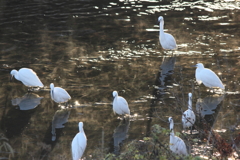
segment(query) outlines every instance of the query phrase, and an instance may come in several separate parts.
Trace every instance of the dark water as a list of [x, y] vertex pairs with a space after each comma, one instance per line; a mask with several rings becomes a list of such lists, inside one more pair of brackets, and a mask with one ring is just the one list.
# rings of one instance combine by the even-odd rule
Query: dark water
[[[187, 109], [187, 96], [188, 92], [193, 92], [193, 108], [197, 115], [196, 125], [201, 126], [199, 120], [202, 115], [213, 127], [217, 131], [230, 142], [239, 133], [239, 74], [240, 36], [239, 32], [240, 22], [240, 7], [239, 1], [159, 1], [83, 1], [13, 1], [1, 1], [0, 10], [0, 63], [1, 69], [0, 74], [1, 88], [0, 111], [1, 115], [0, 126], [1, 137], [6, 137], [14, 152], [14, 159], [71, 159], [71, 142], [78, 130], [78, 121], [84, 122], [84, 127], [88, 142], [84, 157], [88, 159], [99, 159], [108, 153], [119, 153], [123, 142], [128, 142], [148, 136], [152, 125], [158, 124], [168, 129], [167, 118], [173, 116], [175, 123], [175, 131], [180, 132], [182, 128], [181, 121], [182, 112]], [[195, 81], [195, 69], [190, 66], [199, 62], [201, 62], [207, 67], [218, 73], [226, 87], [226, 95], [214, 95], [202, 84], [199, 88]], [[44, 90], [27, 95], [27, 88], [20, 82], [16, 80], [9, 82], [9, 74], [12, 69], [19, 69], [27, 66], [35, 71], [45, 86]], [[174, 35], [179, 47], [173, 55], [162, 50], [159, 44], [157, 18], [161, 15], [165, 18], [165, 31]], [[126, 122], [122, 121], [112, 112], [112, 90], [118, 90], [119, 94], [127, 99], [130, 107], [132, 117]], [[49, 92], [50, 83], [62, 87], [68, 91], [72, 98], [69, 103], [71, 107], [63, 110], [51, 100]], [[204, 155], [198, 148], [206, 147], [206, 143], [201, 146], [195, 143], [192, 147], [192, 155]], [[2, 149], [3, 157], [8, 157], [9, 153]], [[168, 143], [169, 136], [162, 140]]]

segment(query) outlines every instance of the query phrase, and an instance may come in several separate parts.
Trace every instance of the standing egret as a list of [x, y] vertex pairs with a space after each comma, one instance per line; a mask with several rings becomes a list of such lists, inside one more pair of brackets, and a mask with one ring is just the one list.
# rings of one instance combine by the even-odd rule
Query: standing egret
[[211, 88], [215, 88], [218, 87], [222, 89], [226, 89], [225, 88], [222, 82], [216, 74], [211, 70], [207, 68], [204, 68], [204, 65], [201, 63], [199, 63], [193, 66], [198, 68], [196, 69], [195, 74], [195, 75], [197, 83], [200, 85], [202, 83], [207, 87]]
[[72, 154], [72, 158], [73, 160], [77, 160], [81, 159], [82, 156], [86, 148], [87, 143], [87, 139], [85, 134], [84, 131], [83, 126], [83, 122], [79, 122], [79, 133], [77, 133], [73, 139], [71, 144]]
[[192, 126], [194, 125], [196, 118], [195, 114], [192, 109], [192, 93], [189, 93], [188, 96], [189, 97], [188, 104], [188, 109], [183, 113], [182, 118], [182, 122], [184, 130], [186, 128], [187, 128], [191, 127], [191, 132], [192, 134]]
[[180, 155], [184, 155], [184, 156], [188, 155], [187, 149], [185, 144], [183, 140], [180, 138], [174, 135], [174, 133], [173, 129], [174, 125], [173, 118], [171, 117], [169, 117], [170, 129], [170, 150], [174, 153]]
[[22, 82], [25, 86], [30, 87], [44, 87], [44, 86], [40, 80], [37, 75], [32, 69], [26, 68], [22, 68], [18, 71], [14, 69], [10, 72], [11, 76], [11, 80], [13, 77], [13, 76], [18, 80]]
[[160, 28], [159, 37], [160, 43], [163, 49], [170, 50], [172, 50], [177, 49], [177, 45], [175, 39], [171, 34], [165, 33], [164, 32], [164, 20], [162, 16], [159, 16], [158, 21]]
[[113, 103], [113, 109], [114, 113], [116, 113], [120, 115], [125, 114], [131, 115], [130, 114], [130, 112], [128, 104], [126, 100], [124, 100], [126, 99], [120, 96], [118, 96], [118, 92], [117, 91], [113, 91], [113, 93], [112, 93], [114, 98]]
[[50, 87], [51, 91], [50, 92], [52, 100], [53, 100], [57, 103], [62, 103], [66, 102], [71, 99], [71, 97], [65, 89], [58, 87], [54, 87], [54, 84], [52, 83], [51, 82]]

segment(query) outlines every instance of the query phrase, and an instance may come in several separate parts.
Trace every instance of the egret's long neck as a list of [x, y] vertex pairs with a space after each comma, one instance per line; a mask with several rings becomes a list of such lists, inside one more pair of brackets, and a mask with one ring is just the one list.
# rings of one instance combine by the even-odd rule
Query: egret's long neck
[[188, 105], [188, 109], [192, 110], [192, 101], [190, 97], [189, 96]]
[[164, 32], [164, 21], [161, 21], [159, 25], [160, 26], [160, 30], [159, 34], [165, 35], [163, 34]]
[[[170, 143], [174, 143], [173, 142], [175, 137], [173, 129], [172, 129], [170, 133]], [[172, 145], [174, 144], [170, 144]]]
[[174, 130], [173, 132], [174, 124], [173, 122], [170, 122], [170, 135], [173, 136], [174, 136]]
[[16, 74], [14, 74], [15, 79], [19, 80], [19, 77], [17, 72]]
[[85, 134], [84, 131], [83, 127], [81, 126], [79, 126], [79, 132]]

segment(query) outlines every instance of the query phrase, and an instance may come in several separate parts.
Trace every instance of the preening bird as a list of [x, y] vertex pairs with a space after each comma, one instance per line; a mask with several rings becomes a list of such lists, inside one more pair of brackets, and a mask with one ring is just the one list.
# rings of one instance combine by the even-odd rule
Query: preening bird
[[211, 70], [207, 68], [204, 68], [204, 65], [201, 63], [197, 63], [199, 64], [194, 65], [194, 67], [197, 67], [195, 73], [196, 80], [199, 85], [202, 83], [207, 87], [212, 88], [217, 88], [217, 87], [222, 89], [226, 89], [225, 88], [222, 82], [216, 74]]
[[187, 149], [185, 144], [183, 140], [180, 138], [174, 135], [174, 131], [173, 130], [174, 126], [174, 122], [172, 117], [169, 117], [170, 129], [171, 133], [170, 131], [170, 150], [174, 153], [180, 155], [184, 155], [184, 156], [188, 155]]
[[50, 92], [52, 100], [53, 100], [57, 103], [62, 103], [66, 102], [71, 99], [71, 97], [65, 89], [58, 87], [54, 87], [54, 84], [52, 83], [51, 82], [50, 87], [51, 91]]
[[118, 92], [117, 91], [113, 91], [113, 93], [112, 93], [114, 98], [113, 103], [113, 109], [114, 113], [116, 113], [120, 115], [125, 114], [131, 115], [130, 114], [130, 112], [128, 104], [126, 100], [124, 100], [126, 99], [120, 96], [118, 96]]
[[191, 131], [192, 133], [192, 126], [194, 125], [196, 118], [195, 114], [192, 109], [192, 93], [189, 93], [188, 96], [189, 97], [188, 102], [188, 109], [183, 113], [182, 118], [182, 122], [184, 130], [186, 128], [187, 128], [191, 127]]
[[22, 68], [18, 71], [14, 69], [10, 72], [11, 76], [11, 80], [13, 77], [13, 76], [18, 80], [22, 82], [25, 86], [30, 87], [44, 87], [44, 86], [40, 80], [37, 75], [32, 69], [26, 68]]
[[159, 16], [158, 21], [160, 28], [159, 37], [160, 43], [163, 49], [170, 50], [172, 50], [177, 49], [177, 45], [175, 39], [171, 34], [167, 33], [164, 32], [164, 20], [162, 16]]
[[73, 160], [77, 160], [81, 159], [82, 156], [86, 148], [87, 144], [87, 140], [86, 136], [84, 132], [83, 126], [83, 122], [79, 122], [79, 133], [77, 133], [73, 139], [71, 144], [72, 154], [72, 158]]

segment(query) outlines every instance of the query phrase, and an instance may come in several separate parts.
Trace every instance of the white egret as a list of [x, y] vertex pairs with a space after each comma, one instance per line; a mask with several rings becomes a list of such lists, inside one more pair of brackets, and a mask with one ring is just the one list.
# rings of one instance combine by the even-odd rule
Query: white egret
[[172, 35], [168, 33], [164, 33], [164, 20], [162, 16], [159, 16], [158, 20], [160, 28], [159, 37], [160, 43], [163, 49], [170, 50], [172, 50], [177, 49], [177, 45], [175, 39]]
[[207, 68], [204, 68], [204, 65], [201, 63], [197, 63], [199, 64], [194, 65], [194, 67], [197, 67], [195, 73], [196, 80], [199, 85], [202, 83], [207, 87], [211, 88], [215, 88], [218, 87], [222, 89], [226, 89], [225, 88], [222, 82], [216, 74], [211, 70]]
[[87, 144], [87, 140], [86, 136], [84, 132], [83, 126], [83, 122], [79, 122], [79, 133], [77, 133], [73, 139], [71, 144], [72, 154], [72, 158], [73, 160], [77, 160], [81, 159], [82, 156], [86, 148]]
[[189, 93], [188, 96], [189, 97], [188, 104], [188, 109], [183, 113], [182, 118], [182, 122], [184, 130], [186, 128], [187, 128], [191, 127], [191, 131], [192, 133], [192, 126], [194, 125], [196, 118], [195, 114], [192, 109], [192, 93]]
[[131, 115], [130, 114], [130, 112], [128, 104], [126, 100], [124, 100], [126, 99], [120, 96], [118, 96], [118, 92], [117, 91], [113, 91], [113, 93], [112, 93], [114, 98], [113, 103], [113, 109], [114, 113], [116, 113], [120, 115], [125, 114]]
[[65, 89], [58, 87], [54, 87], [54, 84], [52, 83], [51, 82], [50, 87], [51, 91], [50, 92], [52, 100], [53, 100], [57, 103], [62, 103], [66, 102], [71, 99], [71, 97]]
[[183, 140], [180, 138], [174, 135], [174, 133], [173, 129], [174, 125], [173, 118], [171, 117], [169, 117], [170, 129], [171, 133], [170, 131], [170, 150], [174, 153], [180, 155], [184, 155], [184, 156], [188, 155], [187, 149], [185, 144]]
[[22, 82], [25, 86], [30, 87], [44, 87], [44, 86], [40, 80], [37, 75], [32, 69], [26, 68], [22, 68], [18, 71], [14, 69], [10, 72], [11, 76], [11, 80], [13, 77], [13, 76], [18, 80]]

